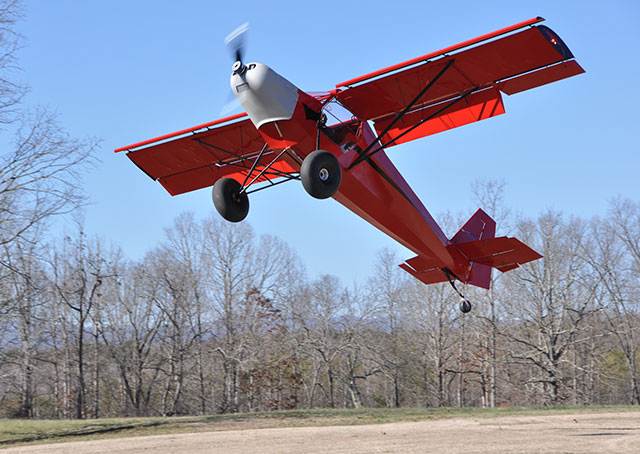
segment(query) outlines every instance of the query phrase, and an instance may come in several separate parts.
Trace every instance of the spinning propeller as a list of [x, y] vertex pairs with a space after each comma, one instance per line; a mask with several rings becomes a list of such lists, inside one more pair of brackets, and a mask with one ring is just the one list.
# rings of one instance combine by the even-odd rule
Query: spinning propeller
[[[246, 68], [243, 63], [243, 58], [246, 48], [247, 39], [248, 23], [244, 23], [227, 35], [224, 41], [234, 62], [231, 70], [235, 73], [242, 73]], [[230, 93], [220, 113], [221, 116], [226, 115], [239, 107], [240, 105], [233, 93]]]
[[243, 55], [245, 51], [246, 45], [248, 27], [248, 23], [244, 23], [228, 34], [224, 41], [228, 48], [235, 62], [239, 62], [242, 64]]

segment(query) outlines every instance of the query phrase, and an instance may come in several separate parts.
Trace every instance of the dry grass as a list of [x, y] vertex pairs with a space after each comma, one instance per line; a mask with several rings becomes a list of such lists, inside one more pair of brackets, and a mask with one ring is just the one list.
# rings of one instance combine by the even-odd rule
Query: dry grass
[[358, 425], [397, 422], [405, 422], [467, 417], [480, 418], [496, 418], [508, 416], [610, 412], [640, 412], [640, 407], [620, 406], [597, 406], [593, 407], [575, 407], [529, 408], [514, 407], [494, 409], [462, 408], [347, 409], [292, 410], [263, 413], [200, 416], [194, 417], [117, 418], [80, 420], [30, 420], [0, 419], [0, 448], [25, 444], [106, 438], [117, 438], [135, 436], [270, 428], [318, 426]]

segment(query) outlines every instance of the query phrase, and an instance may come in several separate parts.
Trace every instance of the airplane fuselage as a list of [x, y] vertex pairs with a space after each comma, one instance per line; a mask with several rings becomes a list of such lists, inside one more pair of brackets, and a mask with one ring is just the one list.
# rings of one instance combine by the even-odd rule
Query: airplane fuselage
[[444, 265], [457, 276], [464, 279], [470, 272], [470, 263], [453, 248], [447, 248], [450, 242], [414, 192], [382, 149], [349, 170], [349, 167], [372, 142], [376, 140], [376, 135], [368, 123], [353, 116], [343, 121], [329, 118], [327, 108], [333, 100], [332, 94], [314, 97], [301, 90], [267, 66], [257, 63], [251, 63], [232, 74], [231, 79], [232, 90], [269, 147], [274, 150], [290, 149], [292, 153], [283, 157], [293, 169], [299, 170], [303, 159], [317, 149], [326, 150], [336, 157], [342, 168], [342, 180], [334, 199], [418, 255]]
[[543, 257], [517, 238], [496, 235], [496, 224], [489, 214], [479, 208], [450, 239], [446, 236], [387, 156], [382, 146], [389, 147], [504, 114], [503, 94], [511, 95], [584, 73], [571, 52], [555, 32], [540, 24], [542, 17], [530, 19], [452, 46], [411, 59], [338, 84], [334, 90], [321, 94], [306, 93], [264, 64], [256, 63], [242, 64], [246, 24], [235, 30], [225, 39], [235, 57], [230, 83], [232, 91], [246, 112], [120, 148], [114, 151], [125, 151], [133, 163], [174, 196], [211, 186], [213, 206], [228, 222], [241, 222], [249, 214], [249, 194], [290, 180], [300, 180], [305, 191], [316, 199], [333, 198], [416, 254], [399, 266], [424, 284], [449, 282], [461, 298], [461, 311], [469, 312], [471, 305], [453, 283], [457, 281], [487, 289], [491, 287], [493, 269], [506, 272]]

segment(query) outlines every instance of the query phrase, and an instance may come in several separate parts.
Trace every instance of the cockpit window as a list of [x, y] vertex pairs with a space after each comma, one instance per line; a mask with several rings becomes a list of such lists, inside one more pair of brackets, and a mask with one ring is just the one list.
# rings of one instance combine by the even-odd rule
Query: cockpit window
[[322, 130], [332, 141], [338, 145], [345, 151], [354, 146], [360, 131], [361, 122], [347, 109], [334, 99], [323, 106], [322, 113], [325, 118], [325, 123]]
[[348, 122], [356, 118], [353, 114], [338, 102], [334, 99], [324, 105], [322, 111], [326, 116], [326, 126], [333, 126], [337, 124], [342, 123]]

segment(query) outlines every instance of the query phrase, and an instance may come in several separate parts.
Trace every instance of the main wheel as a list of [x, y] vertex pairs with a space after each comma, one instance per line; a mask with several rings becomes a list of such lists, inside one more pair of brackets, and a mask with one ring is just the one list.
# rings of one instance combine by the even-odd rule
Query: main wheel
[[240, 193], [241, 188], [241, 184], [232, 178], [221, 178], [214, 184], [212, 192], [212, 197], [215, 208], [224, 219], [231, 222], [239, 222], [246, 218], [249, 210], [249, 201], [246, 192]]
[[340, 186], [342, 173], [341, 167], [336, 157], [327, 151], [321, 150], [316, 150], [307, 156], [304, 160], [301, 167], [300, 174], [303, 186], [308, 193], [314, 198], [323, 199], [329, 198], [335, 194]]
[[467, 313], [471, 311], [472, 307], [471, 303], [468, 300], [464, 299], [460, 302], [460, 311], [463, 313]]

